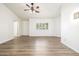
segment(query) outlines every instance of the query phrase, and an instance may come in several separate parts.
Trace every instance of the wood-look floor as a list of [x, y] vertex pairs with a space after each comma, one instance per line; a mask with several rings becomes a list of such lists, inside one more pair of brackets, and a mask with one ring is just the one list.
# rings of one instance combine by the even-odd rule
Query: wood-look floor
[[54, 37], [32, 37], [22, 36], [17, 38], [2, 44], [0, 44], [0, 55], [3, 56], [79, 56], [79, 54], [75, 52], [61, 43], [60, 40], [60, 38]]

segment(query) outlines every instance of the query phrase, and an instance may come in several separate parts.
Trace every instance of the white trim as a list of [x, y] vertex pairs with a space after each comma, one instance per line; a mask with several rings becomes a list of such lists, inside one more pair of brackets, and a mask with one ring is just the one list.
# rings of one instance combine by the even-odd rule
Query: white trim
[[65, 45], [76, 52], [79, 53], [79, 50], [78, 50], [74, 48], [73, 48], [65, 42], [61, 40], [61, 43]]

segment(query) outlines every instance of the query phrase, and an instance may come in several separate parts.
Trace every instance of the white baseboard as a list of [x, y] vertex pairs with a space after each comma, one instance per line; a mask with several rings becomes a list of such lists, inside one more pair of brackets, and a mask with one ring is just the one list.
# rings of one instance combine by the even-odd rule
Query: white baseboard
[[65, 45], [76, 52], [79, 53], [79, 50], [73, 48], [65, 42], [61, 40], [61, 43]]
[[9, 38], [0, 42], [0, 44], [2, 44], [9, 41], [13, 39], [15, 37], [10, 37], [12, 38]]
[[14, 39], [20, 36], [14, 36], [12, 37], [5, 39], [7, 40], [0, 41], [0, 44], [2, 44], [9, 41]]

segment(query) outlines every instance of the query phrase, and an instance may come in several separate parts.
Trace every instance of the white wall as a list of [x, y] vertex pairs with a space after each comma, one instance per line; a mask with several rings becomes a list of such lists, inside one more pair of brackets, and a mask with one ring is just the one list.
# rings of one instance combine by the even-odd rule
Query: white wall
[[14, 37], [14, 28], [13, 30], [14, 26], [14, 21], [16, 20], [20, 20], [17, 18], [18, 17], [14, 15], [5, 5], [1, 4], [0, 5], [0, 43], [2, 43], [11, 39]]
[[73, 13], [77, 11], [79, 12], [79, 4], [67, 4], [62, 6], [61, 15], [61, 42], [68, 46], [74, 50], [78, 52], [79, 52], [79, 19], [73, 19]]
[[61, 22], [60, 17], [55, 18], [53, 19], [54, 21], [54, 36], [61, 37]]
[[[30, 29], [29, 34], [31, 36], [60, 36], [60, 27], [59, 29], [60, 25], [59, 26], [60, 22], [59, 24], [59, 18], [55, 19], [30, 19], [29, 24], [29, 31]], [[37, 30], [36, 27], [37, 22], [38, 23], [48, 23], [48, 30]], [[56, 23], [56, 21], [57, 21], [57, 22]]]
[[28, 37], [29, 33], [29, 21], [27, 21], [23, 20], [22, 23], [22, 35], [27, 35]]

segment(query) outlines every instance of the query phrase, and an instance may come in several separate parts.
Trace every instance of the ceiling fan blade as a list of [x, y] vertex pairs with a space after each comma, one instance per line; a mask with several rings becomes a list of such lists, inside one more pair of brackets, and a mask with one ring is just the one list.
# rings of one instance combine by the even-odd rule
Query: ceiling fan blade
[[39, 11], [35, 10], [36, 13], [39, 13]]
[[39, 6], [36, 6], [36, 9], [39, 9]]
[[31, 9], [29, 9], [24, 9], [24, 11], [27, 11]]
[[30, 9], [30, 5], [26, 4], [26, 7], [27, 5]]

